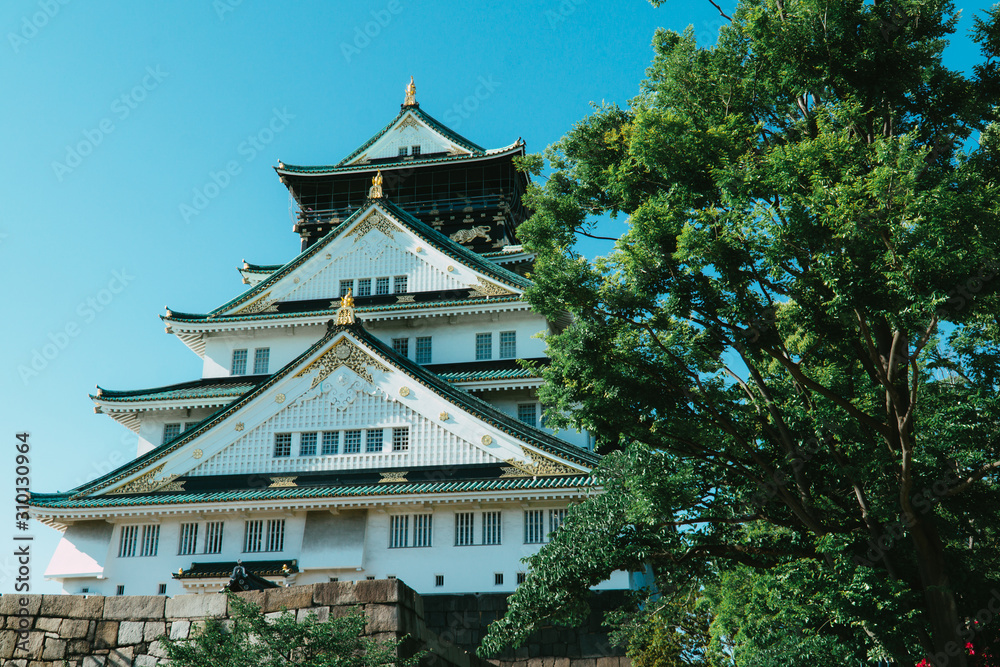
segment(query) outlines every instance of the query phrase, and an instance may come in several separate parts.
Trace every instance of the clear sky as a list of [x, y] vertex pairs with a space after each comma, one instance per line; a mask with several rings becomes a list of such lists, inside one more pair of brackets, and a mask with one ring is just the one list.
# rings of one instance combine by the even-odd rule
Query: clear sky
[[[603, 100], [624, 105], [636, 92], [652, 56], [651, 37], [658, 26], [681, 30], [692, 24], [700, 43], [713, 43], [723, 20], [706, 0], [672, 0], [656, 10], [643, 0], [540, 0], [493, 2], [391, 0], [270, 2], [243, 0], [155, 3], [88, 3], [81, 0], [8, 0], [0, 5], [0, 148], [0, 269], [8, 302], [0, 318], [0, 438], [7, 443], [0, 455], [0, 593], [13, 591], [14, 433], [30, 432], [32, 488], [40, 492], [67, 490], [120, 465], [135, 455], [136, 436], [109, 418], [95, 415], [88, 395], [97, 383], [110, 390], [152, 387], [199, 378], [201, 359], [162, 328], [163, 307], [202, 314], [242, 292], [240, 262], [283, 263], [299, 252], [286, 192], [271, 167], [280, 159], [293, 164], [334, 164], [398, 114], [406, 82], [413, 74], [421, 108], [485, 148], [501, 147], [523, 136], [530, 151], [542, 151]], [[41, 577], [59, 534], [36, 523], [31, 592], [57, 592], [59, 587]], [[965, 38], [972, 13], [992, 3], [958, 1], [965, 15], [948, 62], [965, 67], [975, 55]], [[611, 246], [587, 245], [588, 254], [604, 254]], [[617, 222], [601, 233], [620, 234], [624, 227]], [[729, 12], [734, 0], [719, 3]]]

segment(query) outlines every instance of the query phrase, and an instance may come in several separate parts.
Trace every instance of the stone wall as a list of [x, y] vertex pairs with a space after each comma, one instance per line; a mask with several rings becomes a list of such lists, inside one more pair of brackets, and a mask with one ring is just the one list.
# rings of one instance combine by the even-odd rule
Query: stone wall
[[[321, 620], [347, 613], [352, 606], [361, 606], [368, 618], [365, 634], [382, 641], [410, 636], [399, 648], [403, 656], [422, 650], [430, 651], [420, 662], [425, 667], [596, 667], [631, 667], [628, 659], [609, 646], [600, 624], [580, 629], [542, 629], [527, 646], [488, 663], [472, 655], [489, 622], [507, 608], [505, 595], [432, 596], [422, 597], [397, 580], [368, 580], [355, 582], [336, 582], [240, 593], [240, 597], [258, 604], [265, 614], [288, 609], [303, 617], [312, 610]], [[161, 636], [184, 640], [209, 618], [226, 619], [230, 612], [225, 595], [138, 596], [22, 595], [0, 595], [0, 666], [9, 667], [149, 667], [168, 664]], [[432, 610], [425, 614], [425, 599]], [[592, 616], [599, 619], [599, 608]]]

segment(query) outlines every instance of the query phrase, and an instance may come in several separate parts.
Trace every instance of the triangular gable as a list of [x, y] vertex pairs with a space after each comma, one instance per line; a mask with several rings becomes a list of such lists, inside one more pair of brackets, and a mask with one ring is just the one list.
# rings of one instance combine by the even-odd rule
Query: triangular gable
[[447, 153], [451, 155], [483, 155], [484, 149], [451, 130], [415, 106], [409, 106], [403, 108], [398, 116], [379, 132], [352, 153], [338, 163], [338, 167], [367, 163], [371, 161], [399, 157], [399, 148], [405, 147], [410, 149], [415, 145], [421, 146], [421, 154]]
[[[395, 422], [428, 431], [427, 436], [411, 441], [412, 461], [391, 452], [391, 443], [386, 446], [388, 457], [373, 466], [383, 469], [425, 465], [457, 465], [502, 461], [507, 464], [506, 475], [514, 477], [588, 473], [598, 457], [505, 415], [496, 408], [448, 385], [430, 372], [400, 356], [356, 325], [332, 326], [326, 336], [266, 382], [203, 423], [127, 465], [74, 491], [74, 497], [185, 490], [177, 478], [184, 475], [224, 474], [225, 466], [244, 456], [250, 468], [263, 472], [295, 472], [294, 465], [281, 470], [273, 464], [273, 432], [301, 427], [300, 412], [311, 410], [315, 413], [363, 409], [384, 411], [382, 416], [344, 413], [343, 425], [364, 428], [365, 419], [388, 428]], [[268, 438], [244, 438], [253, 433]], [[241, 441], [242, 448], [230, 449]]]
[[[522, 277], [487, 260], [445, 236], [384, 199], [374, 201], [362, 208], [308, 249], [237, 298], [211, 312], [211, 316], [240, 315], [273, 312], [277, 302], [339, 297], [339, 281], [343, 279], [372, 278], [382, 276], [379, 267], [393, 266], [391, 276], [408, 275], [408, 292], [460, 289], [468, 289], [482, 296], [521, 294], [530, 283]], [[382, 261], [385, 254], [392, 256], [395, 262]]]

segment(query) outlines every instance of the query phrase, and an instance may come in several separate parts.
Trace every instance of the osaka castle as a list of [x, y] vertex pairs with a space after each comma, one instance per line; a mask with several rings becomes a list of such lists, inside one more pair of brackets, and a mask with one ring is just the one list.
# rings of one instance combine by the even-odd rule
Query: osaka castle
[[[411, 78], [400, 112], [380, 131], [335, 165], [299, 166], [279, 162], [275, 170], [296, 203], [294, 232], [301, 237], [301, 252], [280, 264], [241, 264], [243, 292], [206, 314], [168, 309], [162, 317], [167, 331], [203, 360], [202, 377], [184, 383], [139, 390], [97, 389], [94, 409], [139, 434], [137, 457], [118, 469], [65, 493], [32, 493], [31, 515], [64, 533], [45, 574], [73, 594], [140, 595], [219, 591], [239, 563], [249, 572], [281, 586], [396, 577], [420, 593], [511, 592], [526, 574], [522, 559], [538, 550], [560, 526], [569, 505], [596, 491], [589, 473], [598, 460], [589, 434], [546, 429], [537, 395], [546, 344], [536, 335], [565, 326], [534, 313], [524, 298], [532, 257], [518, 245], [516, 231], [528, 214], [520, 202], [528, 178], [514, 168], [513, 159], [526, 153], [523, 141], [485, 150], [441, 124], [420, 108]], [[621, 571], [600, 587], [628, 589], [628, 574]]]

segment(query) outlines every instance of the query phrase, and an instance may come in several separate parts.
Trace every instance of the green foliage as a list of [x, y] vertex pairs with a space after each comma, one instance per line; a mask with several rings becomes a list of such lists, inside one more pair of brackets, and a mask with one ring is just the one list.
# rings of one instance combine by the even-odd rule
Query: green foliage
[[226, 590], [232, 615], [228, 622], [210, 618], [199, 632], [192, 632], [193, 639], [177, 640], [161, 637], [172, 663], [180, 667], [274, 667], [292, 665], [307, 667], [412, 667], [418, 663], [420, 655], [405, 660], [397, 658], [398, 642], [380, 642], [364, 635], [366, 616], [360, 608], [352, 609], [347, 615], [320, 622], [312, 611], [301, 621], [297, 621], [294, 612], [285, 611], [272, 620], [264, 616], [257, 605], [246, 601]]
[[[744, 0], [712, 49], [698, 47], [692, 33], [657, 32], [654, 60], [630, 108], [600, 106], [546, 153], [553, 174], [526, 194], [533, 216], [517, 232], [526, 248], [537, 254], [528, 299], [548, 318], [571, 313], [572, 325], [547, 337], [551, 362], [541, 394], [550, 424], [588, 429], [608, 454], [596, 472], [605, 491], [574, 508], [561, 532], [530, 561], [530, 575], [484, 643], [484, 653], [523, 639], [545, 621], [576, 622], [586, 610], [587, 589], [615, 570], [653, 570], [656, 588], [642, 604], [629, 641], [667, 656], [673, 638], [688, 636], [678, 615], [656, 617], [647, 610], [672, 608], [694, 588], [711, 616], [710, 647], [690, 664], [783, 665], [844, 664], [887, 659], [912, 664], [970, 640], [982, 656], [996, 632], [970, 623], [1000, 587], [1000, 539], [996, 517], [1000, 444], [1000, 140], [997, 117], [1000, 8], [977, 16], [973, 30], [984, 57], [969, 76], [945, 68], [941, 58], [957, 17], [947, 0]], [[593, 232], [598, 215], [627, 215], [629, 228], [610, 254], [589, 262], [576, 248], [577, 236]], [[948, 664], [968, 664], [962, 654]]]

